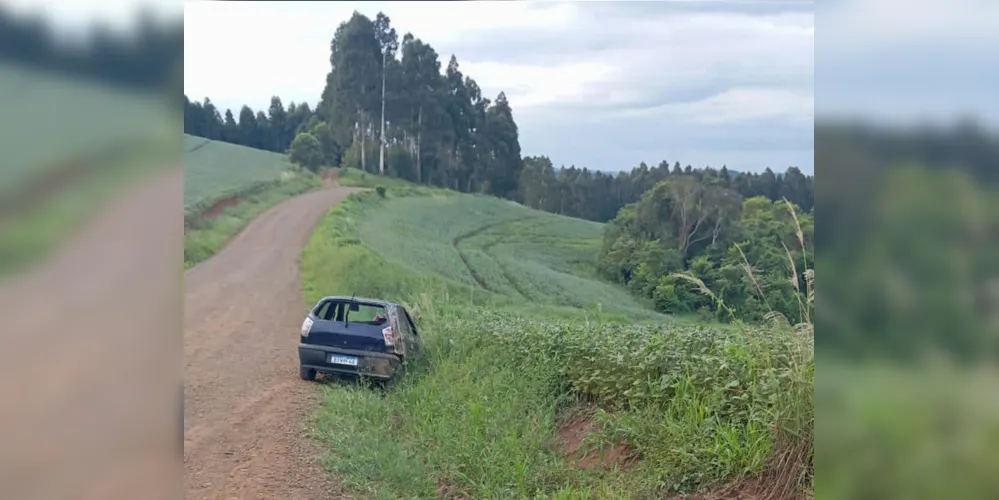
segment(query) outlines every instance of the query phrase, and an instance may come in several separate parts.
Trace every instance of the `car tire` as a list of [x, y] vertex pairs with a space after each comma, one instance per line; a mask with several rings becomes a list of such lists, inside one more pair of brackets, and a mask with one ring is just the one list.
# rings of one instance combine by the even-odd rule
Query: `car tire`
[[316, 370], [302, 366], [300, 366], [300, 375], [301, 379], [308, 381], [314, 381], [316, 377]]
[[377, 387], [382, 391], [387, 392], [391, 392], [394, 388], [396, 384], [396, 378], [394, 377], [389, 379], [380, 381], [377, 383]]

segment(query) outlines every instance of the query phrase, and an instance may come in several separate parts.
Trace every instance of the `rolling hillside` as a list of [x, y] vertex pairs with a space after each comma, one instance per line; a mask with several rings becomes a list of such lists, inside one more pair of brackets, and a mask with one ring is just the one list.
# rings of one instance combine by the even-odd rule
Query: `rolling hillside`
[[540, 303], [585, 308], [600, 304], [604, 307], [635, 312], [646, 315], [647, 311], [626, 291], [616, 286], [594, 279], [595, 257], [602, 241], [602, 224], [536, 211], [511, 202], [489, 197], [452, 194], [393, 199], [365, 218], [359, 229], [360, 240], [391, 261], [398, 263], [417, 273], [434, 273], [454, 282], [517, 299]]
[[285, 155], [185, 134], [184, 139], [185, 187], [184, 202], [186, 211], [194, 211], [205, 208], [213, 202], [232, 196], [238, 196], [267, 184], [280, 181], [283, 173], [298, 170]]

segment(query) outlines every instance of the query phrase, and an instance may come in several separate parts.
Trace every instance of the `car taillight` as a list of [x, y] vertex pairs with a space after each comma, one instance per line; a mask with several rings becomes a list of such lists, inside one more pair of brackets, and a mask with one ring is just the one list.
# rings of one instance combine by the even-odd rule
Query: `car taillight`
[[308, 316], [304, 321], [301, 328], [301, 337], [307, 337], [311, 329], [313, 322]]
[[384, 342], [386, 346], [393, 346], [394, 342], [393, 331], [391, 326], [387, 326], [382, 331]]

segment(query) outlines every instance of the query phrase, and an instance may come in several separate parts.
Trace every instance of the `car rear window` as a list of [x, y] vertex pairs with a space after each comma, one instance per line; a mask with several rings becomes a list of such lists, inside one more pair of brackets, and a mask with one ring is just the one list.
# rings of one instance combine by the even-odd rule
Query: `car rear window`
[[387, 312], [384, 307], [360, 304], [357, 311], [349, 311], [349, 320], [352, 322], [375, 322], [375, 318], [387, 319]]
[[[315, 311], [316, 316], [321, 320], [334, 321], [348, 321], [352, 323], [362, 323], [379, 324], [387, 320], [388, 316], [388, 310], [383, 306], [374, 304], [360, 303], [355, 303], [357, 310], [350, 310], [348, 315], [349, 301], [332, 300], [321, 303]], [[381, 321], [376, 321], [377, 317]]]

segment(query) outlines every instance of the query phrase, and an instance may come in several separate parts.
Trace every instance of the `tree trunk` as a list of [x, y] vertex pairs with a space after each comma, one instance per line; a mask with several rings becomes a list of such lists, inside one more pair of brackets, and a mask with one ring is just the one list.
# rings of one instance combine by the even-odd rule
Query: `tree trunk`
[[360, 136], [360, 150], [361, 166], [362, 170], [366, 172], [366, 147], [365, 140], [366, 132], [365, 134], [364, 112], [361, 110], [359, 110], [359, 129], [358, 129]]
[[379, 171], [380, 175], [384, 175], [385, 153], [385, 88], [386, 83], [385, 74], [385, 54], [383, 51], [382, 83], [381, 108], [381, 123], [379, 151]]
[[417, 182], [422, 183], [421, 149], [422, 117], [422, 103], [419, 107], [416, 140], [416, 164]]

